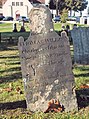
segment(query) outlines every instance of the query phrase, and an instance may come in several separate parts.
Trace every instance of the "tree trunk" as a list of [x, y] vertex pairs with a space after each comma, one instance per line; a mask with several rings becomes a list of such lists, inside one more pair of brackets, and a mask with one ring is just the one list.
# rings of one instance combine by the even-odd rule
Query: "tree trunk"
[[80, 17], [82, 17], [82, 11], [80, 11]]
[[72, 16], [72, 10], [70, 10], [70, 16]]
[[56, 0], [56, 16], [58, 16], [58, 0]]
[[73, 15], [75, 18], [75, 12], [74, 10], [74, 15]]

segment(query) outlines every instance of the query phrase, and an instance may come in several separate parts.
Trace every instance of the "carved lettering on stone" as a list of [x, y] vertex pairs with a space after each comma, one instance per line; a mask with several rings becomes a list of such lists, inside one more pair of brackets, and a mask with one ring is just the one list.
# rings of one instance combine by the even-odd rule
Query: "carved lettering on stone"
[[[48, 107], [48, 102], [52, 99], [58, 99], [60, 102], [64, 107], [66, 112], [71, 111], [77, 109], [77, 104], [76, 97], [72, 90], [72, 89], [74, 86], [74, 77], [72, 71], [72, 66], [70, 52], [69, 44], [68, 39], [65, 32], [62, 33], [61, 37], [57, 35], [58, 34], [54, 31], [53, 31], [49, 29], [53, 29], [52, 21], [51, 18], [51, 14], [48, 8], [44, 7], [46, 6], [39, 5], [38, 7], [32, 9], [31, 14], [30, 12], [31, 26], [31, 34], [25, 42], [21, 36], [19, 39], [18, 48], [19, 48], [21, 64], [22, 74], [22, 76], [24, 80], [24, 84], [26, 96], [27, 106], [31, 111], [45, 111]], [[41, 17], [41, 20], [36, 21], [35, 20], [36, 17], [37, 18], [36, 20], [37, 20], [40, 15], [45, 17]], [[41, 26], [41, 25], [38, 24], [45, 24]], [[36, 26], [35, 23], [35, 21], [36, 22]], [[41, 22], [43, 23], [38, 23]], [[51, 25], [46, 25], [49, 24]], [[39, 29], [40, 26], [40, 31]], [[35, 17], [34, 16], [35, 13]], [[35, 30], [36, 28], [36, 32]]]

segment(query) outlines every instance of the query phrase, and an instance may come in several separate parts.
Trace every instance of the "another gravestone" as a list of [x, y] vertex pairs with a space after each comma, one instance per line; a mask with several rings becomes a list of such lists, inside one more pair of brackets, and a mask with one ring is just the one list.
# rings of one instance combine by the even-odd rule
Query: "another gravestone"
[[61, 37], [57, 35], [57, 34], [54, 30], [50, 11], [47, 7], [40, 5], [31, 10], [30, 14], [31, 26], [30, 24], [31, 33], [29, 37], [26, 41], [21, 37], [20, 36], [18, 45], [19, 49], [21, 62], [22, 74], [24, 82], [26, 95], [27, 107], [32, 111], [42, 111], [44, 112], [48, 107], [48, 102], [52, 99], [59, 100], [62, 106], [63, 105], [64, 107], [66, 112], [76, 110], [77, 108], [77, 104], [76, 97], [74, 89], [74, 77], [72, 71], [72, 66], [68, 38], [65, 32], [62, 33]]
[[71, 35], [73, 40], [74, 54], [74, 61], [75, 63], [84, 64], [89, 64], [89, 28], [81, 27], [77, 28], [75, 28], [71, 31]]
[[13, 25], [13, 32], [17, 32], [17, 27], [15, 22]]

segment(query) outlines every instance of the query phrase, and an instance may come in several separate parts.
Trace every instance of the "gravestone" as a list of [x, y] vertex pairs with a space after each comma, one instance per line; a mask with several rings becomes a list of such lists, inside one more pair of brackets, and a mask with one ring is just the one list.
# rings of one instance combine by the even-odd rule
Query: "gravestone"
[[75, 63], [84, 64], [89, 64], [89, 28], [87, 27], [80, 27], [73, 29], [71, 32], [71, 36], [73, 40], [74, 54], [74, 61]]
[[15, 22], [13, 25], [13, 32], [17, 32], [17, 27]]
[[45, 112], [45, 111], [48, 107], [48, 103], [51, 99], [58, 100], [59, 100], [61, 104], [64, 108], [66, 112], [70, 111], [77, 110], [77, 106], [76, 95], [74, 90], [74, 77], [72, 71], [72, 66], [68, 38], [65, 32], [63, 31], [62, 35], [60, 37], [54, 30], [50, 11], [47, 7], [40, 5], [36, 6], [38, 7], [33, 8], [30, 12], [29, 16], [31, 21], [30, 27], [31, 31], [30, 35], [26, 41], [24, 41], [23, 37], [20, 37], [19, 40], [18, 46], [20, 54], [21, 66], [22, 71], [22, 75], [24, 82], [25, 91], [26, 95], [27, 108], [34, 112], [37, 111], [41, 111]]

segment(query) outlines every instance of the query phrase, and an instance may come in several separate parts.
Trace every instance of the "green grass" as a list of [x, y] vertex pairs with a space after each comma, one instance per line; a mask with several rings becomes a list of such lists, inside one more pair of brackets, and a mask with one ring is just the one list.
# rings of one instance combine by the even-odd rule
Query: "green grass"
[[[11, 112], [7, 111], [5, 111], [1, 112], [4, 114], [2, 114], [0, 119], [88, 119], [89, 118], [89, 114], [84, 114], [84, 111], [83, 109], [80, 113], [67, 113], [69, 114], [65, 113], [51, 113], [45, 114], [41, 112], [34, 113], [28, 112], [30, 111], [18, 109], [18, 113], [17, 110], [12, 110]], [[86, 110], [85, 110], [86, 113], [88, 111]]]
[[24, 94], [21, 95], [19, 99], [19, 96], [19, 95], [14, 93], [16, 93], [16, 88], [19, 87], [22, 89], [23, 84], [22, 86], [21, 72], [20, 63], [18, 55], [19, 55], [18, 52], [17, 48], [16, 50], [11, 50], [13, 49], [9, 50], [0, 51], [0, 68], [1, 66], [0, 71], [0, 78], [1, 76], [0, 81], [1, 82], [0, 86], [1, 90], [3, 87], [3, 89], [9, 87], [10, 82], [12, 86], [13, 84], [13, 90], [9, 93], [5, 91], [4, 92], [0, 94], [0, 102], [8, 102], [12, 100], [13, 101], [24, 99]]
[[[25, 100], [25, 96], [23, 82], [21, 73], [21, 69], [19, 55], [18, 49], [16, 45], [12, 45], [4, 43], [1, 43], [0, 46], [0, 106], [4, 104], [10, 103], [9, 104], [20, 101], [21, 102], [23, 102]], [[17, 105], [18, 108], [13, 109], [13, 107], [11, 110], [5, 108], [0, 110], [0, 119], [89, 119], [89, 103], [86, 108], [83, 108], [77, 112], [65, 113], [47, 113], [47, 114], [40, 112], [32, 113], [26, 109], [24, 108], [18, 107], [21, 105]], [[73, 69], [75, 80], [76, 85], [76, 89], [80, 90], [80, 85], [84, 84], [89, 83], [89, 65], [76, 65], [78, 64], [74, 65], [74, 69]], [[62, 29], [61, 28], [61, 24], [58, 23], [54, 26], [56, 30]], [[12, 87], [12, 91], [10, 92], [4, 90], [4, 91], [1, 90], [7, 88], [11, 86]], [[16, 89], [19, 87], [22, 92], [21, 94], [16, 92]], [[73, 46], [71, 46], [70, 48], [71, 50], [71, 54], [73, 60]], [[7, 106], [5, 107], [7, 108]]]
[[[0, 26], [0, 32], [12, 32], [13, 28], [13, 24], [11, 23], [1, 23]], [[65, 23], [61, 24], [63, 23], [54, 23], [54, 28], [56, 31], [60, 31], [62, 27], [63, 24], [66, 28], [66, 25], [69, 25], [71, 30], [73, 28], [73, 24]], [[30, 27], [29, 23], [25, 23], [25, 27], [26, 31], [30, 31]], [[16, 23], [18, 32], [19, 32], [21, 27], [21, 23]], [[82, 25], [78, 24], [78, 26], [85, 27], [83, 26], [88, 27], [88, 25]]]
[[[11, 23], [3, 23], [1, 24], [0, 25], [0, 32], [12, 32], [13, 30], [13, 24]], [[25, 27], [26, 31], [30, 31], [29, 24], [30, 23], [25, 23]], [[18, 32], [19, 32], [21, 27], [21, 23], [16, 23]]]
[[85, 84], [89, 84], [89, 66], [86, 66], [78, 65], [76, 67], [75, 65], [74, 71], [73, 69], [75, 76], [75, 80], [77, 89], [80, 85]]

